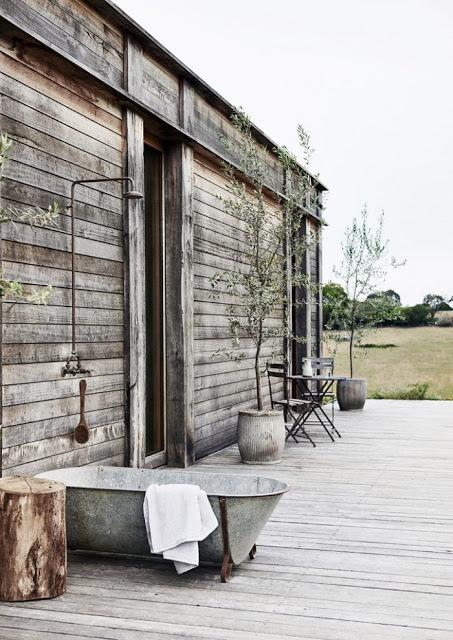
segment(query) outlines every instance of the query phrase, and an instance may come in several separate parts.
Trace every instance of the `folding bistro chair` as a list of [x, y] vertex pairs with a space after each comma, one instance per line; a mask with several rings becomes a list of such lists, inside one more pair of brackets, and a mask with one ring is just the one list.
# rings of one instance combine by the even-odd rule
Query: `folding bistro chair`
[[[331, 440], [334, 441], [333, 432], [341, 439], [341, 435], [334, 424], [334, 405], [335, 395], [333, 391], [333, 380], [329, 384], [329, 378], [333, 376], [333, 358], [310, 358], [314, 376], [324, 376], [323, 380], [310, 380], [310, 377], [305, 380], [299, 380], [299, 396], [304, 399], [311, 401], [312, 407], [309, 414], [314, 414], [321, 425]], [[330, 419], [324, 409], [324, 400], [327, 398], [331, 399], [332, 411], [332, 416]], [[305, 421], [307, 423], [309, 415]], [[331, 430], [329, 429], [330, 424]]]
[[[297, 436], [307, 439], [315, 447], [316, 445], [304, 428], [304, 423], [306, 418], [310, 413], [312, 402], [306, 399], [297, 398], [293, 398], [290, 392], [290, 382], [287, 371], [287, 365], [283, 363], [267, 363], [267, 371], [270, 397], [272, 409], [282, 408], [284, 414], [286, 434], [286, 439], [292, 438], [297, 443], [298, 441]], [[273, 389], [272, 378], [276, 384], [276, 380], [283, 380], [283, 398], [281, 397], [281, 388], [279, 391], [279, 396], [277, 399]], [[306, 412], [302, 411], [305, 407]]]
[[[334, 372], [334, 357], [321, 357], [319, 358], [311, 358], [312, 368], [315, 373], [321, 375], [326, 375], [333, 376]], [[323, 394], [323, 399], [327, 399], [331, 400], [332, 412], [332, 422], [334, 422], [335, 393], [334, 393], [333, 389]], [[319, 383], [317, 383], [318, 401], [320, 394]]]

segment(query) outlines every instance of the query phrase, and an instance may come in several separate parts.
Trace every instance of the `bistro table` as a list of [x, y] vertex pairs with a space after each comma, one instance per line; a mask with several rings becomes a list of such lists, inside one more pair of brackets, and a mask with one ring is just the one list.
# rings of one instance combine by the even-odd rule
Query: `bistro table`
[[[308, 399], [311, 403], [311, 407], [303, 423], [306, 424], [308, 417], [313, 413], [316, 417], [327, 433], [332, 441], [334, 441], [332, 433], [336, 433], [340, 438], [341, 435], [334, 425], [333, 419], [330, 419], [323, 407], [323, 401], [332, 388], [335, 382], [347, 379], [345, 376], [323, 375], [313, 375], [309, 376], [296, 374], [288, 375], [288, 379], [295, 382], [299, 391], [304, 399]], [[316, 390], [313, 392], [313, 382], [316, 382]], [[327, 425], [330, 425], [330, 431]]]

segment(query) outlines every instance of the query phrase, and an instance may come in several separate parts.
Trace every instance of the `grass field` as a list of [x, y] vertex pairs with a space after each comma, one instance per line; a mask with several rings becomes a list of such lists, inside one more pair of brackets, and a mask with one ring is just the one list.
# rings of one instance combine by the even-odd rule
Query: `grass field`
[[[399, 397], [399, 392], [408, 390], [411, 384], [429, 383], [425, 398], [453, 400], [453, 327], [433, 327], [397, 328], [391, 327], [379, 329], [368, 334], [362, 342], [369, 344], [393, 344], [395, 347], [355, 349], [354, 377], [365, 377], [368, 381], [368, 397], [376, 397], [381, 394], [387, 397]], [[347, 352], [347, 343], [340, 343], [335, 358], [335, 373], [349, 375]], [[328, 356], [328, 348], [324, 354]]]

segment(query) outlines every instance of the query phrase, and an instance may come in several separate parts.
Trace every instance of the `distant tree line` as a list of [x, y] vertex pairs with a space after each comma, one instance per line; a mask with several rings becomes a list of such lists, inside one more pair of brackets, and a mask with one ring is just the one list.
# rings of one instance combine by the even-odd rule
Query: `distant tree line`
[[[400, 294], [391, 289], [371, 293], [363, 300], [357, 303], [357, 312], [358, 324], [364, 324], [378, 326], [424, 326], [436, 323], [436, 313], [452, 310], [453, 296], [448, 299], [438, 294], [426, 294], [421, 303], [410, 306], [402, 306]], [[324, 328], [331, 330], [341, 330], [341, 323], [338, 312], [342, 307], [346, 308], [350, 303], [348, 296], [341, 284], [330, 282], [323, 286], [323, 312]]]

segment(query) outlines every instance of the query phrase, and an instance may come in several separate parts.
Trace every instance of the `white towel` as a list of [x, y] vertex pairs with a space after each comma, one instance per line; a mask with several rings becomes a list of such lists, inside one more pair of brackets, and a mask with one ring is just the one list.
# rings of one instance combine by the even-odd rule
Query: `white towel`
[[146, 490], [143, 507], [145, 523], [150, 549], [152, 553], [162, 554], [165, 559], [173, 560], [178, 575], [198, 566], [199, 562], [199, 555], [198, 542], [204, 539], [218, 526], [218, 522], [209, 502], [206, 492], [195, 485], [179, 484], [172, 484], [160, 485], [152, 484]]

